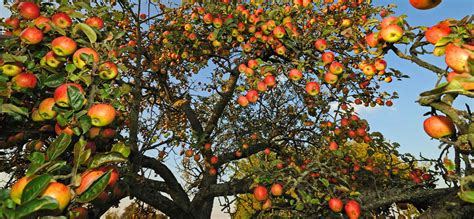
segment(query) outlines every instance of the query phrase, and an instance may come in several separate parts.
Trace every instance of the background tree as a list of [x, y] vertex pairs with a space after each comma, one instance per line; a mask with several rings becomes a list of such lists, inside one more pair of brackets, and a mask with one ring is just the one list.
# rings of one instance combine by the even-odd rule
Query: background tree
[[[10, 192], [2, 192], [2, 214], [8, 217], [20, 217], [25, 215], [80, 214], [86, 210], [87, 215], [97, 217], [126, 196], [135, 198], [174, 218], [210, 218], [215, 197], [226, 197], [223, 205], [230, 209], [235, 195], [252, 193], [263, 206], [254, 213], [263, 215], [286, 212], [296, 216], [337, 216], [343, 210], [350, 218], [357, 218], [362, 213], [366, 215], [393, 215], [392, 203], [412, 203], [423, 215], [438, 214], [466, 216], [474, 210], [468, 182], [472, 174], [469, 158], [472, 154], [472, 116], [469, 110], [459, 111], [450, 106], [458, 95], [472, 96], [472, 18], [443, 22], [436, 33], [437, 42], [423, 42], [423, 27], [411, 27], [400, 17], [391, 16], [393, 6], [375, 7], [368, 1], [349, 1], [239, 2], [186, 3], [172, 7], [159, 2], [127, 1], [83, 2], [39, 3], [24, 2], [11, 4], [13, 16], [4, 21], [5, 37], [2, 41], [1, 128], [2, 146], [5, 156], [1, 163], [12, 177], [8, 187], [17, 179]], [[425, 123], [427, 134], [444, 142], [440, 159], [420, 159], [397, 152], [397, 144], [388, 143], [381, 133], [371, 132], [368, 123], [355, 114], [354, 105], [391, 105], [397, 94], [380, 90], [380, 84], [407, 77], [383, 61], [383, 56], [390, 51], [438, 74], [441, 78], [446, 72], [420, 59], [417, 55], [427, 52], [421, 47], [436, 43], [435, 54], [442, 55], [445, 51], [447, 65], [458, 73], [452, 73], [448, 83], [422, 95], [420, 103], [449, 116]], [[438, 174], [453, 188], [433, 189]], [[450, 147], [455, 148], [454, 163], [443, 157]], [[422, 168], [419, 161], [430, 161], [434, 169]], [[409, 54], [401, 53], [403, 45], [410, 45]], [[441, 132], [430, 129], [441, 126]], [[78, 48], [70, 48], [71, 40]]]

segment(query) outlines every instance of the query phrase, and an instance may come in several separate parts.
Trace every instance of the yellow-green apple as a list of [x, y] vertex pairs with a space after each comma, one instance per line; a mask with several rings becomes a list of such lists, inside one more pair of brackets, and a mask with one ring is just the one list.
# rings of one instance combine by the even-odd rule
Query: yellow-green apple
[[18, 10], [21, 17], [27, 20], [32, 20], [36, 18], [40, 15], [40, 9], [38, 5], [33, 2], [21, 2], [18, 6]]
[[409, 1], [412, 6], [417, 9], [424, 10], [431, 9], [435, 7], [441, 3], [441, 0], [411, 0]]
[[427, 41], [434, 45], [442, 38], [447, 36], [451, 33], [451, 29], [448, 24], [441, 23], [428, 28], [425, 32], [425, 37]]
[[325, 64], [332, 63], [334, 60], [335, 56], [333, 52], [326, 52], [322, 54], [322, 60], [324, 63]]
[[4, 24], [5, 22], [5, 26], [10, 28], [13, 29], [18, 29], [20, 26], [20, 20], [18, 18], [14, 17], [10, 17], [6, 19], [5, 18]]
[[37, 79], [35, 75], [31, 73], [21, 73], [12, 78], [13, 86], [14, 88], [19, 89], [31, 89], [35, 88], [37, 83]]
[[25, 176], [19, 179], [12, 187], [10, 193], [10, 198], [17, 204], [21, 204], [21, 200], [24, 188], [35, 176], [34, 175], [32, 176]]
[[38, 110], [33, 110], [31, 116], [32, 120], [36, 122], [44, 121], [45, 119], [40, 115]]
[[331, 198], [328, 203], [329, 204], [329, 208], [334, 212], [341, 212], [343, 208], [343, 201], [342, 203], [341, 199], [337, 198]]
[[34, 24], [38, 29], [42, 30], [43, 33], [46, 33], [50, 31], [51, 29], [51, 25], [49, 24], [50, 20], [49, 18], [42, 16], [40, 16], [34, 20]]
[[331, 84], [335, 84], [337, 82], [338, 78], [338, 76], [334, 74], [333, 74], [330, 72], [326, 72], [324, 76], [324, 79], [326, 83]]
[[377, 72], [377, 70], [375, 66], [371, 64], [366, 64], [364, 65], [363, 65], [362, 69], [363, 73], [367, 76], [372, 76], [376, 74]]
[[54, 129], [55, 129], [55, 133], [58, 135], [64, 134], [72, 136], [73, 134], [74, 136], [74, 131], [68, 126], [62, 127], [57, 123], [56, 122]]
[[333, 74], [337, 75], [342, 73], [344, 69], [344, 65], [343, 65], [340, 63], [336, 61], [334, 61], [334, 63], [333, 61], [329, 67], [329, 71]]
[[72, 20], [69, 15], [63, 12], [59, 12], [52, 16], [51, 19], [52, 23], [59, 27], [60, 28], [64, 29], [70, 27], [72, 24]]
[[315, 41], [314, 44], [315, 48], [320, 51], [322, 51], [326, 49], [327, 47], [327, 41], [323, 39], [319, 39]]
[[61, 63], [57, 58], [55, 53], [52, 51], [50, 51], [43, 57], [44, 61], [42, 60], [42, 62], [48, 66], [53, 68], [57, 68]]
[[319, 94], [320, 90], [320, 84], [316, 82], [308, 82], [305, 87], [308, 94], [312, 96], [314, 96], [318, 94]]
[[281, 196], [283, 193], [283, 186], [281, 184], [277, 183], [276, 183], [272, 185], [271, 188], [271, 192], [273, 196]]
[[89, 63], [85, 62], [88, 60], [82, 60], [84, 59], [80, 56], [83, 54], [87, 55], [92, 56], [92, 60], [94, 63], [98, 63], [99, 61], [99, 56], [97, 52], [94, 49], [90, 48], [81, 48], [76, 51], [73, 56], [73, 62], [76, 67], [80, 69], [82, 69]]
[[296, 81], [300, 80], [301, 79], [303, 75], [301, 71], [297, 69], [291, 69], [288, 76], [291, 80]]
[[43, 32], [34, 27], [27, 27], [21, 32], [20, 37], [23, 42], [27, 44], [31, 44], [32, 45], [37, 44], [42, 41], [43, 37]]
[[275, 37], [279, 39], [284, 37], [286, 32], [285, 33], [285, 28], [281, 26], [278, 26], [273, 29], [273, 34]]
[[69, 187], [68, 187], [61, 183], [57, 182], [51, 182], [46, 188], [43, 192], [42, 191], [41, 197], [50, 197], [54, 199], [58, 202], [60, 211], [65, 209], [65, 208], [69, 203], [71, 199], [71, 193]]
[[267, 86], [268, 87], [272, 87], [276, 85], [276, 80], [275, 76], [274, 76], [270, 74], [270, 75], [265, 76], [264, 81], [264, 82]]
[[2, 73], [7, 76], [11, 76], [9, 77], [15, 76], [21, 73], [22, 69], [23, 68], [19, 65], [14, 63], [7, 63], [2, 66], [1, 67]]
[[257, 60], [253, 59], [250, 59], [248, 62], [247, 66], [252, 69], [256, 69], [258, 67], [258, 63]]
[[102, 19], [100, 17], [94, 16], [92, 17], [90, 17], [85, 20], [85, 23], [90, 26], [96, 28], [100, 30], [101, 29], [104, 27], [104, 23]]
[[252, 50], [252, 45], [249, 43], [244, 43], [246, 44], [242, 44], [242, 47], [243, 51], [248, 53], [249, 52]]
[[345, 212], [350, 219], [356, 219], [360, 217], [361, 211], [360, 206], [358, 202], [354, 200], [349, 200], [345, 205], [344, 210], [345, 208]]
[[396, 42], [402, 38], [404, 32], [402, 28], [399, 26], [395, 24], [391, 24], [382, 29], [380, 33], [382, 38], [387, 42], [394, 43], [392, 42]]
[[365, 36], [365, 38], [366, 44], [371, 47], [376, 47], [379, 43], [379, 39], [377, 34], [375, 33], [370, 33]]
[[116, 113], [114, 107], [108, 104], [95, 104], [88, 110], [87, 114], [90, 118], [91, 117], [92, 122], [91, 120], [92, 125], [99, 127], [106, 126], [111, 123], [115, 119]]
[[249, 102], [246, 96], [239, 96], [238, 100], [237, 101], [240, 106], [244, 107], [248, 106]]
[[118, 73], [118, 69], [116, 65], [112, 62], [108, 61], [100, 65], [98, 69], [100, 79], [109, 80], [114, 78], [117, 77]]
[[469, 60], [473, 60], [474, 58], [474, 52], [471, 52], [466, 49], [462, 48], [451, 43], [446, 46], [445, 55], [445, 61], [448, 66], [455, 71], [460, 73], [464, 72], [468, 72], [470, 71], [469, 64]]
[[265, 201], [268, 197], [268, 192], [266, 187], [262, 186], [258, 185], [260, 186], [255, 187], [254, 190], [254, 198], [259, 201]]
[[72, 39], [68, 37], [64, 36], [61, 36], [54, 39], [51, 44], [53, 52], [57, 55], [60, 56], [67, 56], [72, 54], [76, 51], [77, 47], [77, 43]]
[[54, 94], [54, 99], [57, 105], [61, 107], [67, 107], [69, 106], [69, 102], [68, 91], [67, 91], [69, 86], [73, 86], [79, 89], [79, 91], [83, 94], [84, 94], [83, 87], [82, 89], [81, 85], [73, 83], [65, 83], [56, 88]]
[[456, 130], [454, 125], [451, 119], [445, 116], [439, 115], [433, 115], [425, 120], [423, 124], [424, 129], [425, 131], [430, 137], [435, 138], [439, 138], [448, 137], [454, 134]]
[[341, 25], [344, 27], [350, 27], [352, 24], [352, 20], [351, 20], [347, 18], [343, 19], [342, 20]]
[[387, 64], [385, 60], [381, 59], [377, 59], [374, 64], [376, 70], [381, 71], [386, 69]]
[[380, 24], [380, 26], [382, 29], [392, 24], [397, 24], [399, 19], [397, 18], [399, 17], [392, 16], [384, 18]]
[[255, 90], [249, 90], [246, 95], [246, 97], [250, 103], [256, 103], [258, 99], [258, 92]]
[[52, 119], [56, 116], [57, 112], [53, 110], [53, 106], [55, 105], [55, 101], [54, 98], [46, 98], [39, 104], [38, 108], [38, 112], [42, 118], [48, 120], [48, 119]]

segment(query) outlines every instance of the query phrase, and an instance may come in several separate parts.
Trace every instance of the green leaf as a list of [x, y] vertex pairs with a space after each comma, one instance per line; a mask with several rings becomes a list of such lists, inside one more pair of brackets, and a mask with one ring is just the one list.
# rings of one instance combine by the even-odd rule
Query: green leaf
[[72, 31], [73, 34], [75, 34], [80, 30], [85, 33], [91, 43], [95, 43], [97, 39], [97, 36], [94, 30], [88, 25], [84, 23], [79, 23], [75, 25]]
[[32, 162], [32, 163], [43, 164], [45, 161], [45, 155], [43, 153], [39, 152], [35, 152], [31, 153], [28, 157], [28, 160]]
[[65, 76], [61, 74], [55, 74], [48, 76], [44, 82], [44, 85], [51, 88], [55, 88], [59, 86], [65, 82]]
[[28, 112], [25, 108], [21, 108], [13, 104], [1, 104], [0, 107], [0, 113], [17, 114], [19, 114], [28, 117]]
[[19, 62], [23, 63], [26, 62], [27, 58], [27, 56], [16, 56], [8, 53], [4, 53], [3, 55], [2, 53], [2, 59], [3, 59], [5, 63], [15, 62]]
[[67, 163], [66, 161], [59, 160], [51, 162], [50, 166], [46, 169], [46, 172], [52, 172], [60, 169], [64, 167], [64, 165], [65, 167]]
[[83, 106], [85, 97], [84, 96], [77, 87], [73, 86], [68, 86], [67, 88], [67, 92], [69, 100], [70, 106], [71, 106], [73, 110], [77, 111], [81, 109]]
[[79, 160], [81, 153], [83, 153], [85, 148], [85, 146], [87, 143], [87, 141], [86, 141], [81, 137], [79, 141], [74, 145], [73, 154], [74, 152], [74, 162], [77, 166], [80, 163]]
[[43, 174], [32, 179], [25, 187], [23, 191], [21, 199], [21, 203], [26, 203], [32, 200], [42, 193], [45, 188], [47, 187], [50, 182], [52, 178], [49, 174]]
[[25, 204], [21, 206], [15, 210], [15, 215], [19, 218], [27, 216], [37, 211], [49, 209], [50, 210], [59, 208], [59, 203], [54, 198], [50, 197], [42, 197], [42, 198], [34, 200]]
[[66, 65], [65, 69], [68, 73], [72, 73], [78, 68], [73, 64], [70, 63]]
[[451, 43], [452, 38], [450, 37], [444, 37], [439, 40], [438, 41], [438, 42], [434, 45], [438, 47], [439, 46], [444, 46], [448, 44], [450, 41]]
[[127, 161], [127, 157], [126, 159], [121, 153], [117, 152], [106, 152], [108, 153], [104, 153], [96, 154], [91, 161], [88, 166], [89, 168], [93, 168], [101, 166], [107, 163], [116, 162], [123, 162]]
[[53, 160], [62, 154], [67, 148], [71, 142], [71, 136], [65, 134], [61, 134], [48, 148], [47, 150], [47, 154], [50, 160]]
[[325, 187], [328, 187], [329, 185], [329, 181], [324, 178], [320, 178], [319, 181], [322, 182]]
[[104, 191], [108, 184], [109, 180], [111, 176], [111, 171], [110, 169], [107, 173], [102, 176], [91, 185], [86, 191], [76, 198], [76, 201], [80, 203], [86, 203], [91, 201], [98, 197], [100, 193]]
[[90, 86], [92, 83], [92, 76], [89, 74], [84, 74], [79, 76], [79, 80], [85, 83], [87, 85], [85, 86]]
[[82, 133], [86, 133], [91, 127], [92, 126], [91, 122], [91, 118], [89, 116], [85, 115], [81, 117], [80, 117], [78, 121], [79, 121], [79, 125], [82, 130]]
[[121, 154], [122, 154], [122, 156], [126, 158], [130, 155], [131, 149], [130, 147], [121, 142], [118, 143], [113, 145], [112, 149], [110, 150], [113, 152], [117, 152]]

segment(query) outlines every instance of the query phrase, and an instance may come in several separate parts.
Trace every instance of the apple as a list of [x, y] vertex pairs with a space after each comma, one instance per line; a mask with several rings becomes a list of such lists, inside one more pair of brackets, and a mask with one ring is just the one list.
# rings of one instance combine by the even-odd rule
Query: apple
[[315, 48], [320, 51], [322, 51], [326, 49], [327, 48], [327, 44], [326, 40], [322, 39], [319, 39], [315, 41], [314, 44]]
[[296, 81], [300, 80], [301, 79], [303, 75], [301, 71], [297, 69], [291, 69], [288, 76], [291, 80]]
[[258, 63], [257, 60], [254, 59], [250, 59], [247, 64], [248, 67], [252, 69], [256, 69], [258, 67]]
[[399, 26], [395, 24], [391, 24], [382, 29], [380, 33], [382, 38], [387, 42], [393, 43], [399, 41], [402, 37], [404, 32], [402, 28]]
[[448, 137], [454, 134], [455, 134], [456, 130], [454, 125], [451, 119], [445, 116], [439, 115], [433, 115], [425, 120], [423, 124], [424, 129], [427, 134], [431, 137], [433, 138], [440, 139], [438, 138]]
[[31, 89], [35, 88], [37, 83], [37, 79], [35, 75], [31, 73], [21, 73], [12, 78], [13, 86], [19, 89]]
[[319, 94], [320, 90], [320, 84], [316, 82], [308, 82], [306, 85], [306, 90], [309, 95], [314, 96], [318, 94]]
[[326, 52], [322, 54], [322, 59], [324, 63], [325, 64], [332, 63], [334, 60], [335, 56], [333, 52]]
[[214, 27], [217, 28], [218, 28], [222, 27], [223, 23], [222, 19], [219, 17], [215, 17], [217, 18], [214, 18], [212, 22]]
[[326, 83], [331, 84], [335, 84], [337, 82], [338, 78], [338, 76], [329, 72], [326, 72], [324, 76], [324, 79]]
[[204, 143], [204, 149], [208, 151], [211, 150], [212, 146], [210, 143], [206, 143], [205, 145]]
[[92, 123], [92, 125], [99, 127], [106, 126], [110, 124], [115, 118], [116, 112], [113, 106], [112, 106], [108, 104], [95, 104], [88, 110], [87, 115], [91, 117]]
[[39, 104], [38, 108], [38, 112], [40, 116], [44, 119], [48, 120], [49, 119], [53, 119], [57, 114], [57, 112], [53, 110], [53, 106], [55, 105], [55, 101], [54, 98], [46, 98]]
[[275, 76], [274, 76], [270, 74], [270, 75], [265, 76], [264, 81], [264, 82], [267, 86], [268, 87], [272, 87], [276, 85], [276, 81]]
[[61, 63], [57, 58], [55, 53], [53, 51], [50, 51], [42, 58], [41, 62], [42, 66], [43, 64], [53, 68], [57, 68]]
[[186, 157], [190, 157], [193, 156], [193, 150], [191, 149], [189, 149], [185, 151], [185, 155]]
[[61, 36], [54, 39], [51, 44], [53, 52], [57, 55], [60, 56], [67, 56], [72, 54], [76, 51], [77, 47], [77, 43], [72, 39], [68, 37], [64, 36]]
[[256, 200], [261, 201], [265, 201], [268, 197], [268, 192], [266, 187], [262, 186], [258, 185], [260, 186], [255, 187], [254, 189], [254, 193], [253, 193]]
[[93, 154], [96, 152], [96, 148], [97, 148], [95, 143], [92, 141], [88, 141], [84, 148], [85, 150], [90, 149], [92, 155]]
[[[104, 168], [93, 168], [95, 169], [91, 169], [87, 170], [81, 174], [81, 181], [79, 186], [75, 190], [75, 194], [80, 195], [83, 193], [96, 181], [108, 171]], [[117, 174], [116, 176], [112, 177], [112, 173], [108, 184], [108, 185], [115, 184], [116, 180], [117, 182], [118, 176], [118, 172], [114, 173]]]
[[31, 116], [32, 120], [35, 122], [40, 122], [46, 120], [40, 115], [38, 110], [33, 110]]
[[33, 2], [22, 2], [18, 5], [18, 9], [20, 16], [27, 20], [32, 20], [36, 18], [40, 15], [40, 9], [38, 5], [37, 5]]
[[386, 69], [387, 65], [386, 61], [382, 59], [377, 59], [374, 64], [375, 69], [378, 71], [382, 71]]
[[350, 27], [352, 24], [352, 20], [345, 18], [346, 19], [342, 19], [341, 25], [344, 27]]
[[246, 96], [239, 96], [238, 100], [237, 101], [240, 106], [244, 107], [248, 106], [249, 102]]
[[281, 184], [277, 183], [276, 183], [272, 185], [271, 188], [271, 192], [273, 196], [281, 196], [283, 193], [283, 186]]
[[5, 26], [10, 28], [13, 29], [18, 29], [20, 26], [20, 20], [18, 18], [14, 17], [10, 17], [6, 19], [5, 18], [4, 24], [5, 22]]
[[282, 56], [285, 55], [286, 51], [286, 47], [282, 45], [278, 47], [277, 47], [275, 51], [277, 54]]
[[99, 77], [104, 80], [109, 80], [114, 78], [117, 77], [118, 73], [118, 69], [116, 65], [112, 62], [108, 61], [99, 66], [98, 69], [99, 73]]
[[205, 24], [211, 24], [213, 22], [213, 18], [212, 14], [209, 13], [203, 16], [203, 20]]
[[255, 90], [249, 90], [246, 95], [246, 97], [250, 103], [256, 103], [258, 99], [258, 92]]
[[51, 25], [49, 24], [50, 20], [49, 18], [42, 16], [40, 16], [33, 21], [35, 26], [39, 29], [42, 30], [43, 33], [46, 33], [50, 31], [51, 29]]
[[267, 84], [263, 83], [265, 82], [259, 81], [257, 84], [257, 90], [261, 92], [265, 92], [267, 89]]
[[216, 156], [212, 156], [210, 159], [210, 163], [213, 165], [217, 164], [218, 162], [218, 157]]
[[451, 28], [446, 24], [441, 23], [428, 28], [425, 32], [425, 37], [427, 41], [434, 45], [441, 39], [444, 37], [447, 37], [451, 32]]
[[110, 128], [105, 128], [105, 129], [101, 131], [101, 135], [100, 136], [104, 139], [111, 139], [115, 137], [116, 133], [116, 131], [114, 129]]
[[343, 201], [342, 203], [341, 199], [337, 198], [331, 198], [328, 203], [329, 205], [329, 207], [332, 211], [338, 213], [336, 212], [341, 212], [343, 208]]
[[284, 37], [286, 32], [285, 33], [285, 28], [281, 26], [278, 26], [274, 28], [273, 31], [273, 36], [274, 36], [279, 39]]
[[22, 67], [19, 65], [11, 63], [7, 63], [2, 66], [1, 67], [2, 72], [4, 75], [12, 77], [17, 75], [21, 73], [22, 71]]
[[329, 143], [329, 147], [328, 147], [330, 151], [334, 151], [338, 150], [338, 144], [335, 142], [333, 141]]
[[69, 187], [68, 187], [61, 183], [57, 182], [51, 182], [46, 188], [43, 192], [42, 191], [41, 197], [50, 197], [54, 199], [58, 202], [60, 211], [65, 209], [65, 208], [69, 203], [71, 199], [71, 193]]
[[59, 123], [56, 123], [54, 128], [55, 132], [58, 136], [62, 134], [70, 135], [70, 136], [74, 135], [74, 132], [69, 126], [63, 127], [60, 126]]
[[358, 202], [354, 200], [349, 200], [346, 204], [344, 208], [346, 213], [349, 218], [350, 219], [356, 219], [360, 217], [361, 211], [360, 206]]
[[88, 213], [88, 212], [87, 208], [83, 207], [77, 207], [71, 210], [71, 212], [75, 215], [70, 218], [77, 219], [87, 219], [89, 218]]
[[374, 33], [370, 33], [365, 36], [365, 40], [368, 46], [372, 47], [376, 47], [379, 43], [379, 41], [378, 34]]
[[377, 70], [375, 66], [370, 64], [365, 64], [362, 69], [363, 73], [367, 76], [372, 76], [376, 74], [377, 72]]
[[212, 167], [213, 168], [209, 168], [208, 171], [209, 175], [213, 176], [217, 175], [217, 171], [216, 168]]
[[98, 168], [98, 169], [104, 172], [104, 174], [109, 171], [111, 171], [111, 175], [108, 183], [108, 187], [111, 188], [115, 185], [119, 178], [119, 173], [116, 167], [112, 166], [105, 166]]
[[81, 85], [73, 83], [65, 83], [56, 88], [54, 94], [54, 99], [57, 105], [61, 107], [69, 107], [69, 99], [67, 90], [69, 86], [73, 86], [79, 89], [79, 91], [83, 94], [84, 94], [83, 87], [82, 89]]
[[72, 20], [70, 17], [70, 16], [63, 12], [59, 12], [52, 16], [51, 19], [52, 23], [56, 25], [58, 27], [64, 29], [70, 27], [72, 24]]
[[99, 136], [101, 131], [101, 129], [97, 127], [91, 127], [89, 130], [89, 138], [93, 139]]
[[343, 65], [340, 63], [336, 61], [334, 61], [334, 63], [333, 61], [329, 67], [329, 71], [333, 74], [338, 75], [342, 73], [344, 69], [344, 65]]
[[397, 24], [398, 22], [398, 17], [392, 16], [384, 18], [380, 24], [381, 29], [383, 29], [392, 24]]
[[465, 49], [451, 43], [446, 46], [445, 55], [445, 61], [448, 66], [455, 71], [460, 73], [464, 72], [468, 72], [470, 71], [469, 64], [469, 60], [473, 60], [474, 58], [474, 52], [471, 52]]
[[21, 198], [25, 187], [35, 176], [33, 175], [31, 176], [25, 176], [21, 178], [11, 187], [10, 196], [10, 197], [15, 203], [20, 205], [21, 203]]
[[27, 27], [21, 32], [20, 36], [21, 40], [27, 44], [28, 44], [32, 45], [37, 44], [42, 41], [43, 37], [43, 32], [34, 27]]
[[441, 3], [441, 0], [409, 0], [410, 4], [415, 8], [421, 10], [426, 10], [431, 9], [435, 7]]
[[98, 29], [99, 30], [103, 28], [104, 27], [104, 23], [102, 19], [98, 17], [94, 16], [92, 17], [90, 17], [85, 20], [85, 23], [90, 26]]
[[458, 73], [453, 71], [453, 72], [448, 73], [446, 77], [448, 82], [450, 82], [454, 80], [456, 80], [460, 83], [464, 90], [474, 90], [474, 76], [467, 72], [462, 73]]
[[97, 52], [94, 49], [90, 48], [81, 48], [76, 51], [73, 56], [73, 62], [76, 67], [80, 69], [82, 69], [88, 64], [87, 60], [82, 60], [84, 59], [80, 56], [83, 54], [87, 55], [92, 56], [92, 60], [94, 63], [98, 63], [99, 61], [99, 56]]

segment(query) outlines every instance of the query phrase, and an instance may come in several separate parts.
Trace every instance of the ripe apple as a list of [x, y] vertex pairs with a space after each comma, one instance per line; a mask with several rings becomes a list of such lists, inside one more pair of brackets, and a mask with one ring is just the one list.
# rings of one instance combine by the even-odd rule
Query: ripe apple
[[262, 186], [257, 186], [256, 188], [255, 186], [254, 192], [254, 196], [256, 200], [261, 201], [265, 201], [268, 197], [268, 192], [266, 187]]
[[271, 188], [271, 192], [273, 196], [281, 196], [283, 193], [283, 186], [281, 184], [277, 183], [276, 183], [272, 185]]
[[14, 184], [13, 185], [10, 192], [10, 198], [17, 204], [21, 204], [21, 199], [23, 191], [25, 187], [35, 176], [25, 176], [21, 178]]
[[217, 171], [216, 168], [213, 167], [208, 169], [208, 174], [212, 176], [213, 176], [217, 175]]
[[342, 19], [341, 25], [344, 27], [350, 27], [352, 24], [352, 20], [345, 18], [346, 19]]
[[334, 60], [335, 56], [333, 52], [326, 52], [322, 54], [322, 59], [324, 63], [325, 64], [332, 63]]
[[72, 54], [76, 51], [77, 47], [77, 46], [76, 42], [72, 39], [68, 37], [64, 36], [61, 36], [54, 39], [51, 44], [53, 52], [57, 55], [60, 56], [67, 56]]
[[55, 101], [54, 98], [46, 98], [39, 104], [38, 108], [38, 112], [40, 116], [44, 119], [49, 120], [47, 119], [52, 119], [56, 116], [57, 112], [53, 110], [53, 106], [55, 105]]
[[319, 94], [320, 90], [320, 84], [316, 82], [308, 82], [306, 85], [306, 90], [309, 95], [314, 96], [318, 94]]
[[14, 17], [10, 17], [6, 19], [5, 18], [4, 24], [5, 22], [5, 26], [10, 28], [13, 29], [18, 29], [20, 26], [20, 20], [18, 18]]
[[365, 38], [366, 44], [371, 47], [376, 47], [379, 43], [379, 41], [378, 34], [374, 33], [370, 33], [365, 36]]
[[106, 128], [101, 131], [100, 137], [104, 139], [111, 139], [115, 137], [116, 133], [116, 131], [114, 129], [110, 128]]
[[282, 45], [278, 47], [277, 47], [275, 51], [277, 54], [283, 56], [281, 55], [285, 55], [286, 51], [286, 47]]
[[115, 118], [116, 112], [113, 106], [112, 106], [108, 104], [94, 104], [88, 111], [87, 115], [91, 117], [92, 123], [92, 125], [99, 127], [106, 126], [110, 124]]
[[35, 88], [37, 83], [37, 79], [35, 75], [31, 73], [21, 73], [12, 78], [13, 85], [14, 87], [20, 89], [31, 89]]
[[333, 141], [329, 143], [329, 147], [328, 147], [330, 151], [334, 151], [338, 150], [338, 144], [335, 142]]
[[392, 24], [397, 24], [398, 22], [398, 17], [392, 16], [384, 18], [380, 24], [381, 28], [383, 29]]
[[257, 90], [261, 92], [265, 92], [267, 89], [267, 84], [263, 83], [265, 82], [259, 81], [257, 84]]
[[34, 24], [38, 29], [42, 30], [43, 33], [46, 33], [50, 31], [51, 29], [51, 25], [49, 24], [50, 20], [49, 18], [42, 16], [40, 16], [34, 20]]
[[343, 65], [340, 63], [336, 61], [334, 61], [334, 63], [333, 61], [329, 67], [329, 71], [333, 74], [338, 75], [342, 73], [344, 69], [344, 65]]
[[69, 99], [67, 89], [69, 86], [73, 86], [79, 89], [79, 91], [83, 94], [84, 94], [83, 87], [82, 89], [81, 85], [73, 83], [65, 83], [56, 88], [54, 94], [54, 99], [57, 105], [61, 107], [69, 107]]
[[246, 96], [239, 96], [238, 100], [237, 101], [240, 106], [244, 107], [248, 106], [249, 102], [249, 101]]
[[39, 122], [44, 121], [44, 118], [40, 115], [38, 110], [33, 110], [31, 116], [32, 120], [36, 122]]
[[474, 58], [474, 52], [470, 52], [467, 50], [455, 45], [451, 43], [446, 46], [446, 52], [445, 61], [448, 66], [455, 71], [460, 73], [464, 72], [468, 72], [470, 71], [469, 64], [469, 60], [473, 60]]
[[185, 151], [185, 155], [186, 157], [190, 157], [193, 156], [193, 150], [191, 149], [189, 149]]
[[273, 36], [274, 36], [279, 39], [284, 37], [286, 32], [285, 33], [285, 28], [281, 26], [278, 26], [274, 28], [273, 31]]
[[50, 197], [56, 199], [59, 205], [59, 210], [64, 210], [65, 208], [69, 203], [71, 199], [71, 193], [69, 187], [68, 187], [61, 183], [57, 182], [51, 182], [46, 188], [43, 192], [42, 191], [41, 197]]
[[8, 63], [1, 66], [2, 73], [7, 76], [11, 76], [9, 77], [15, 76], [21, 73], [22, 69], [23, 68], [19, 65], [11, 63]]
[[276, 81], [275, 76], [271, 75], [267, 75], [264, 79], [264, 81], [267, 86], [268, 87], [272, 87], [276, 85]]
[[48, 66], [53, 68], [57, 68], [61, 63], [57, 58], [56, 55], [53, 51], [50, 51], [43, 57], [41, 61], [43, 66], [43, 63]]
[[455, 127], [451, 119], [445, 116], [439, 115], [435, 115], [428, 118], [424, 121], [423, 126], [425, 131], [430, 137], [439, 139], [440, 138], [447, 137], [453, 135], [456, 131]]
[[409, 1], [412, 6], [417, 9], [424, 10], [431, 9], [435, 7], [441, 3], [441, 0], [411, 0]]
[[454, 80], [456, 80], [460, 83], [464, 90], [469, 90], [467, 91], [474, 90], [474, 76], [467, 72], [462, 73], [458, 73], [453, 71], [453, 72], [448, 73], [446, 77], [448, 82], [450, 82]]
[[387, 65], [386, 61], [382, 59], [377, 59], [374, 64], [375, 69], [379, 71], [385, 70]]
[[337, 212], [341, 212], [343, 208], [343, 201], [342, 203], [341, 199], [337, 198], [331, 198], [328, 203], [329, 203], [329, 207], [332, 211]]
[[68, 126], [64, 127], [61, 127], [57, 122], [55, 125], [55, 132], [58, 136], [62, 134], [70, 135], [70, 136], [74, 135], [74, 131]]
[[324, 76], [324, 79], [326, 83], [331, 84], [335, 84], [337, 82], [338, 78], [338, 76], [329, 72], [326, 72]]
[[83, 54], [87, 55], [92, 56], [92, 60], [94, 63], [98, 63], [99, 61], [99, 56], [97, 52], [94, 49], [90, 48], [81, 48], [76, 51], [73, 56], [73, 62], [76, 67], [80, 69], [82, 69], [88, 64], [87, 60], [82, 60], [84, 59], [80, 56]]
[[92, 17], [90, 17], [85, 20], [85, 23], [90, 26], [98, 29], [99, 30], [103, 28], [104, 27], [104, 23], [102, 19], [98, 17], [94, 16]]
[[246, 95], [247, 98], [250, 103], [256, 103], [258, 99], [258, 92], [255, 90], [249, 90]]
[[362, 69], [363, 73], [367, 76], [372, 76], [376, 74], [377, 72], [377, 70], [375, 66], [370, 64], [365, 64]]
[[212, 22], [214, 27], [217, 28], [218, 28], [222, 27], [223, 23], [222, 19], [219, 17], [215, 17], [217, 18], [214, 18]]
[[303, 75], [301, 71], [297, 69], [291, 69], [288, 76], [291, 80], [296, 81], [300, 80], [301, 79]]
[[448, 36], [451, 32], [451, 28], [446, 24], [441, 23], [428, 28], [425, 32], [425, 37], [427, 41], [434, 45], [442, 38]]
[[320, 51], [322, 51], [326, 49], [327, 48], [327, 44], [326, 40], [322, 39], [319, 39], [315, 41], [314, 44], [315, 48]]
[[346, 204], [344, 208], [346, 213], [350, 219], [356, 219], [360, 217], [361, 211], [360, 206], [358, 202], [354, 200], [349, 200]]
[[211, 24], [213, 22], [213, 18], [212, 14], [209, 13], [203, 16], [203, 20], [205, 24]]
[[218, 157], [216, 156], [212, 156], [210, 159], [210, 163], [213, 165], [217, 164], [218, 162]]
[[75, 190], [76, 195], [80, 195], [84, 192], [97, 180], [104, 174], [104, 171], [100, 169], [96, 168], [97, 169], [92, 169], [88, 170], [81, 174], [81, 181], [79, 187], [78, 186]]
[[256, 69], [258, 67], [258, 63], [257, 60], [254, 59], [250, 59], [247, 64], [248, 67], [252, 69]]
[[99, 66], [98, 70], [99, 72], [99, 77], [104, 80], [109, 80], [115, 78], [118, 74], [118, 69], [116, 65], [112, 62], [108, 61]]
[[380, 33], [382, 38], [387, 42], [393, 43], [396, 42], [402, 38], [404, 32], [402, 28], [399, 26], [395, 24], [391, 24], [382, 29]]
[[70, 16], [63, 12], [58, 12], [60, 13], [57, 13], [51, 17], [52, 23], [59, 27], [60, 28], [64, 29], [70, 27], [72, 24], [72, 20], [70, 17]]
[[40, 15], [40, 9], [38, 5], [37, 5], [33, 2], [22, 2], [18, 5], [18, 9], [20, 16], [27, 20], [32, 20], [36, 18]]
[[83, 207], [77, 207], [73, 209], [70, 211], [74, 213], [73, 219], [87, 219], [89, 218], [88, 213], [88, 212], [87, 208]]
[[21, 32], [20, 37], [21, 39], [24, 43], [32, 45], [37, 44], [42, 41], [43, 37], [43, 32], [34, 27], [27, 27]]
[[109, 178], [108, 187], [110, 188], [114, 187], [119, 178], [119, 174], [117, 168], [114, 166], [104, 166], [97, 169], [104, 172], [104, 174], [109, 171], [111, 171], [110, 180]]

